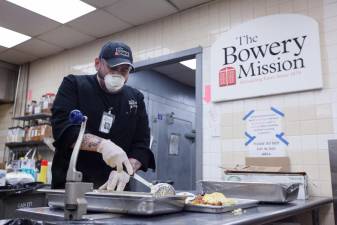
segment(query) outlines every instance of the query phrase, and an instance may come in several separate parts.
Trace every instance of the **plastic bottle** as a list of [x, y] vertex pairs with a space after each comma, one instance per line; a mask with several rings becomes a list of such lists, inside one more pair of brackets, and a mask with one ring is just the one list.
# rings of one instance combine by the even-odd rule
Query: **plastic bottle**
[[47, 183], [47, 175], [48, 165], [48, 161], [46, 160], [42, 160], [41, 163], [41, 167], [40, 172], [38, 176], [38, 181], [43, 183]]

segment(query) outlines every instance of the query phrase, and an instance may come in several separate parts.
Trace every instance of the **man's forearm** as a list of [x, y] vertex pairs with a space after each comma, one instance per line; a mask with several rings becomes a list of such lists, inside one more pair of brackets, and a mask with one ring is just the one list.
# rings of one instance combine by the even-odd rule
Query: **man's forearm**
[[[97, 151], [97, 149], [100, 143], [102, 142], [103, 138], [97, 136], [92, 134], [86, 133], [88, 134], [84, 134], [82, 142], [80, 149], [82, 150], [91, 151]], [[75, 145], [74, 143], [73, 147]]]
[[129, 160], [133, 168], [134, 172], [136, 172], [140, 169], [142, 165], [138, 160], [133, 158], [129, 158]]
[[[104, 139], [95, 135], [87, 133], [85, 134], [84, 134], [82, 142], [80, 149], [82, 150], [89, 151], [94, 151], [96, 152], [98, 147], [100, 144]], [[140, 168], [142, 165], [138, 160], [133, 158], [129, 158], [129, 160], [135, 172], [140, 169]], [[72, 147], [74, 147], [75, 143], [74, 143]]]

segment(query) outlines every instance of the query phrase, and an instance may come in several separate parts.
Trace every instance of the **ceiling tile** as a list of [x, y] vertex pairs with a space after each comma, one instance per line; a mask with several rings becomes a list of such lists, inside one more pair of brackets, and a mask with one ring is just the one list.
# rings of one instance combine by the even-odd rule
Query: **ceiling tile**
[[189, 1], [183, 0], [170, 0], [173, 4], [177, 6], [180, 10], [182, 10], [193, 7], [199, 5], [203, 3], [209, 2], [211, 0], [187, 0]]
[[31, 36], [35, 36], [60, 26], [60, 23], [57, 22], [40, 15], [8, 2], [2, 0], [0, 3], [0, 26], [2, 26], [15, 31]]
[[82, 1], [91, 5], [97, 8], [100, 8], [112, 5], [113, 4], [118, 1], [120, 0], [82, 0]]
[[38, 58], [32, 55], [27, 54], [14, 49], [8, 49], [8, 50], [2, 53], [0, 53], [0, 60], [11, 63], [18, 64], [20, 65], [21, 64], [32, 61]]
[[68, 49], [73, 47], [78, 46], [87, 42], [94, 40], [94, 37], [89, 36], [85, 34], [79, 32], [64, 25], [56, 29], [41, 35], [37, 37], [37, 38], [53, 44], [63, 48], [67, 48]]
[[35, 56], [39, 57], [43, 57], [57, 53], [62, 51], [63, 49], [57, 46], [50, 44], [49, 44], [44, 41], [39, 40], [35, 38], [33, 38], [25, 42], [14, 47], [14, 49], [16, 49], [23, 52], [29, 53]]
[[165, 0], [136, 0], [138, 1], [130, 0], [123, 0], [117, 2], [111, 6], [106, 8], [111, 14], [118, 17], [131, 24], [136, 25], [142, 24], [159, 18], [164, 17], [177, 12], [177, 10]]
[[106, 12], [101, 10], [97, 10], [93, 12], [83, 16], [75, 20], [68, 23], [67, 25], [68, 25], [83, 33], [93, 36], [97, 37], [101, 37], [109, 35], [115, 32], [116, 32], [120, 31], [129, 27], [131, 27], [131, 24], [126, 23]]

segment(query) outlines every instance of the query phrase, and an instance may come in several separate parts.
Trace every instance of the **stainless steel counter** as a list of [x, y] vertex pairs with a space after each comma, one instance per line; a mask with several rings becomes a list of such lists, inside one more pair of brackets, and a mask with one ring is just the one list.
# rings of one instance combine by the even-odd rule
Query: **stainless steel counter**
[[[327, 204], [332, 204], [332, 198], [324, 198], [314, 197], [307, 200], [297, 200], [287, 204], [262, 204], [257, 207], [248, 209], [243, 214], [235, 216], [231, 213], [216, 214], [200, 213], [184, 212], [159, 216], [145, 217], [110, 214], [94, 215], [85, 217], [93, 219], [85, 224], [112, 224], [135, 225], [164, 225], [168, 224], [183, 225], [188, 225], [192, 224], [197, 225], [203, 225], [207, 224], [214, 225], [253, 225], [265, 224], [276, 221], [302, 213], [302, 212], [311, 211], [313, 216], [313, 225], [319, 225], [319, 208]], [[62, 211], [54, 211], [47, 208], [37, 208], [33, 209], [27, 208], [18, 210], [18, 217], [28, 218], [46, 221], [51, 221], [47, 224], [64, 224], [65, 221], [61, 222], [63, 213]], [[76, 222], [67, 222], [67, 224], [79, 224]]]

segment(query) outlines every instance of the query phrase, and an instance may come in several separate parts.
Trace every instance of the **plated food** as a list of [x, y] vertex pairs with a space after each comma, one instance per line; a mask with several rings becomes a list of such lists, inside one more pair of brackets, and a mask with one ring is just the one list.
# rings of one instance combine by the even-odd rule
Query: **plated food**
[[244, 209], [258, 206], [258, 200], [247, 199], [233, 198], [228, 198], [223, 194], [219, 192], [213, 192], [213, 193], [194, 195], [195, 196], [190, 196], [186, 198], [184, 210], [186, 211], [202, 213], [220, 213], [231, 212], [235, 215], [239, 215], [245, 212], [241, 210]]
[[192, 200], [191, 199], [190, 204], [195, 205], [200, 205], [219, 206], [232, 206], [236, 204], [236, 201], [233, 199], [225, 197], [225, 195], [219, 192], [214, 192], [210, 194], [198, 195]]

